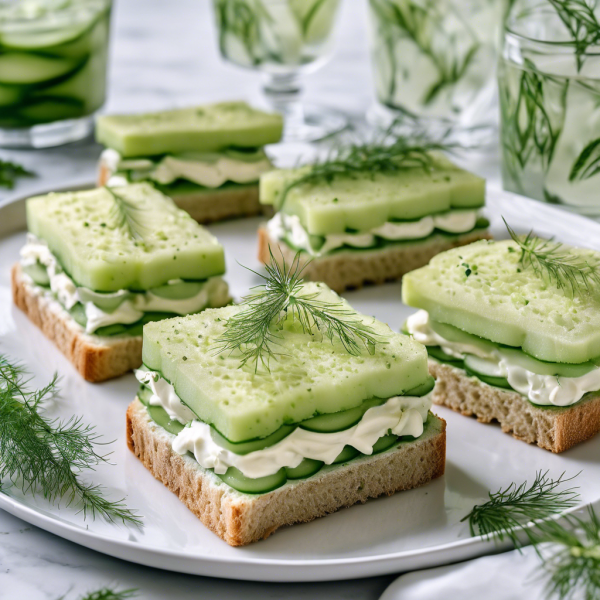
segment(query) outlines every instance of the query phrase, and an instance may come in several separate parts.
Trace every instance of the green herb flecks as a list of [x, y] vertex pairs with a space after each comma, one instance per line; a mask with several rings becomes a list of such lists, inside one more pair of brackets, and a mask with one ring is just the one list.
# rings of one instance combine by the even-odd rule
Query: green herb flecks
[[385, 343], [381, 336], [363, 322], [357, 314], [340, 303], [332, 304], [317, 300], [318, 293], [305, 293], [302, 277], [302, 268], [299, 253], [289, 267], [283, 260], [283, 266], [279, 265], [271, 252], [271, 263], [265, 267], [267, 275], [257, 274], [265, 281], [264, 285], [254, 288], [252, 293], [243, 299], [244, 310], [231, 317], [226, 323], [225, 331], [217, 341], [217, 352], [241, 352], [241, 366], [250, 363], [258, 369], [259, 364], [268, 370], [270, 360], [278, 358], [276, 348], [279, 338], [275, 327], [288, 318], [296, 318], [305, 334], [318, 330], [325, 339], [340, 341], [345, 351], [352, 355], [359, 355], [363, 347], [372, 355], [377, 343]]
[[13, 162], [7, 161], [0, 159], [0, 188], [13, 189], [17, 178], [22, 177], [34, 177], [35, 175], [33, 172], [26, 169], [22, 166]]
[[519, 247], [521, 251], [520, 264], [523, 269], [531, 268], [536, 275], [540, 278], [554, 284], [559, 289], [564, 290], [572, 296], [581, 295], [584, 291], [588, 292], [600, 286], [600, 266], [596, 264], [591, 264], [580, 256], [564, 248], [563, 244], [557, 242], [552, 238], [547, 240], [537, 237], [532, 230], [525, 236], [519, 236], [502, 218], [511, 238]]
[[337, 177], [354, 177], [363, 173], [392, 173], [415, 169], [422, 169], [428, 173], [436, 168], [436, 158], [433, 152], [451, 151], [457, 148], [459, 144], [451, 140], [452, 131], [448, 130], [436, 140], [431, 139], [424, 135], [414, 135], [409, 137], [395, 133], [398, 123], [394, 123], [373, 141], [357, 143], [335, 147], [325, 158], [310, 165], [306, 173], [292, 180], [284, 186], [278, 199], [278, 210], [283, 206], [290, 191], [305, 184], [330, 183]]
[[79, 505], [84, 516], [101, 517], [110, 522], [121, 521], [127, 524], [141, 525], [140, 517], [125, 506], [122, 500], [110, 501], [104, 497], [104, 491], [101, 486], [84, 483], [80, 475], [86, 470], [93, 470], [97, 465], [108, 462], [108, 456], [97, 453], [95, 447], [101, 443], [93, 427], [84, 425], [79, 417], [73, 417], [66, 421], [46, 419], [41, 413], [47, 403], [56, 397], [58, 392], [56, 375], [46, 386], [39, 389], [30, 389], [29, 380], [23, 367], [0, 355], [0, 482], [5, 478], [25, 493], [40, 494], [52, 503], [65, 501], [67, 505]]
[[[138, 589], [130, 589], [119, 591], [106, 587], [96, 591], [88, 593], [81, 597], [80, 600], [124, 600], [138, 596]], [[64, 598], [58, 600], [63, 600]]]
[[[452, 86], [462, 79], [480, 48], [480, 44], [473, 32], [469, 29], [468, 24], [464, 23], [466, 30], [460, 37], [461, 45], [470, 36], [472, 42], [466, 50], [459, 50], [459, 37], [454, 34], [448, 34], [445, 30], [437, 0], [416, 3], [411, 1], [399, 3], [391, 0], [370, 0], [370, 6], [377, 17], [378, 35], [383, 39], [390, 67], [387, 104], [393, 106], [397, 85], [396, 44], [403, 39], [408, 39], [428, 58], [437, 71], [438, 78], [425, 93], [422, 99], [424, 105], [430, 105], [445, 88]], [[440, 37], [445, 40], [440, 44]]]
[[518, 534], [521, 530], [531, 541], [531, 531], [523, 527], [531, 522], [547, 518], [574, 506], [579, 498], [578, 488], [557, 489], [563, 484], [572, 481], [574, 477], [565, 479], [563, 474], [556, 480], [551, 479], [546, 472], [539, 471], [530, 487], [526, 482], [519, 485], [512, 483], [507, 487], [494, 493], [489, 493], [489, 501], [481, 505], [477, 505], [462, 521], [468, 521], [471, 535], [481, 535], [488, 539], [495, 537], [501, 540], [508, 539], [518, 548], [521, 544]]
[[110, 219], [114, 226], [121, 229], [127, 233], [134, 241], [143, 243], [148, 232], [148, 227], [144, 224], [143, 219], [144, 208], [140, 206], [121, 195], [111, 188], [105, 187], [104, 189], [109, 192], [113, 199], [113, 205], [110, 212]]

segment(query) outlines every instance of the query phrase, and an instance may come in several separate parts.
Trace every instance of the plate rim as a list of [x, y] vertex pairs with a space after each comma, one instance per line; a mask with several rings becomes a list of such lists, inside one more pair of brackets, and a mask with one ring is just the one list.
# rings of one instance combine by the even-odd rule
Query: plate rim
[[[305, 559], [296, 560], [265, 558], [242, 555], [238, 558], [224, 557], [215, 558], [174, 549], [142, 544], [131, 540], [114, 538], [56, 518], [24, 503], [4, 492], [0, 492], [0, 508], [11, 514], [64, 539], [107, 555], [135, 563], [177, 572], [239, 580], [271, 582], [330, 581], [397, 573], [399, 568], [406, 570], [406, 563], [419, 559], [419, 569], [437, 566], [502, 551], [512, 547], [508, 541], [500, 542], [479, 535], [424, 548], [373, 555], [309, 560]], [[500, 186], [487, 184], [486, 204], [497, 196], [516, 199], [532, 207], [544, 206], [544, 210], [564, 220], [581, 222], [600, 231], [600, 223], [587, 217], [504, 190]], [[0, 215], [10, 209], [15, 210], [30, 197], [46, 193], [74, 191], [95, 188], [95, 183], [90, 178], [48, 190], [40, 189], [28, 194], [18, 194], [0, 201]], [[23, 229], [19, 223], [11, 228], [7, 225], [0, 234], [0, 240]], [[559, 516], [582, 510], [583, 504], [566, 511]], [[270, 569], [276, 570], [267, 576], [265, 572]], [[168, 558], [168, 564], [157, 562]], [[178, 566], [175, 561], [184, 561]]]

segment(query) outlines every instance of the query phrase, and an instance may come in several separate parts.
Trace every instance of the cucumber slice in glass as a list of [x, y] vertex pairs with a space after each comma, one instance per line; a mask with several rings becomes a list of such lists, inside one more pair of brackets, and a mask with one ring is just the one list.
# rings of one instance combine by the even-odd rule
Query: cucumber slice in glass
[[353, 447], [347, 445], [332, 463], [333, 464], [338, 464], [350, 461], [361, 453]]
[[330, 433], [345, 430], [357, 424], [369, 408], [383, 404], [387, 399], [372, 398], [362, 403], [361, 405], [351, 409], [334, 413], [321, 415], [301, 422], [300, 427], [305, 430], [322, 433]]
[[173, 435], [176, 435], [185, 427], [176, 420], [171, 419], [166, 411], [161, 406], [148, 406], [147, 408], [149, 415], [154, 422]]
[[420, 397], [425, 395], [432, 391], [435, 386], [435, 379], [430, 376], [426, 382], [407, 391], [403, 394], [406, 396]]
[[461, 364], [463, 361], [460, 359], [447, 354], [438, 346], [426, 346], [428, 355], [437, 360], [443, 362], [448, 363]]
[[22, 267], [23, 272], [29, 276], [33, 280], [35, 284], [46, 287], [50, 287], [50, 280], [45, 266], [38, 262], [34, 264]]
[[232, 442], [223, 436], [215, 429], [211, 427], [211, 436], [214, 442], [225, 449], [240, 455], [245, 455], [255, 451], [262, 450], [277, 443], [286, 437], [297, 428], [293, 425], [283, 425], [271, 435], [261, 439], [250, 440], [245, 442]]
[[0, 83], [14, 85], [30, 85], [41, 84], [69, 74], [79, 66], [77, 61], [56, 57], [52, 57], [22, 52], [9, 52], [0, 55]]
[[287, 480], [285, 467], [276, 472], [278, 473], [264, 477], [254, 479], [244, 476], [241, 471], [234, 467], [228, 467], [226, 474], [216, 474], [222, 481], [234, 489], [241, 492], [251, 494], [266, 493], [278, 488], [285, 484]]
[[379, 438], [373, 446], [372, 455], [380, 453], [385, 451], [392, 447], [398, 440], [399, 436], [393, 434], [389, 434]]
[[149, 292], [157, 296], [168, 299], [179, 300], [185, 299], [196, 296], [201, 292], [204, 282], [182, 282], [174, 284], [162, 286], [150, 289]]
[[324, 463], [321, 461], [306, 458], [295, 468], [286, 467], [285, 470], [288, 479], [301, 479], [309, 477], [317, 473], [322, 467]]
[[49, 122], [78, 117], [83, 115], [83, 102], [74, 98], [66, 98], [45, 96], [42, 96], [31, 99], [19, 109], [19, 113], [22, 118], [37, 123]]

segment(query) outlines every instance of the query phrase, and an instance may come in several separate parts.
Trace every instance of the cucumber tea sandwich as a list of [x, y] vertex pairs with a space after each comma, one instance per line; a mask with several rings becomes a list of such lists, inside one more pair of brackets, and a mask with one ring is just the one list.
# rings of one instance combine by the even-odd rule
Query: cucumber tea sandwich
[[265, 286], [256, 289], [242, 304], [145, 325], [143, 337], [143, 367], [136, 372], [141, 388], [127, 412], [127, 438], [129, 447], [158, 480], [164, 483], [206, 526], [233, 547], [264, 539], [281, 526], [309, 521], [366, 499], [420, 486], [445, 473], [445, 422], [429, 412], [434, 381], [428, 373], [425, 347], [403, 335], [393, 333], [387, 325], [358, 313], [323, 284], [302, 282], [297, 261], [290, 268], [268, 265]]
[[117, 189], [100, 188], [89, 191], [50, 194], [29, 199], [27, 203], [28, 239], [21, 251], [21, 259], [12, 270], [13, 301], [61, 350], [86, 380], [96, 382], [120, 375], [141, 365], [142, 328], [145, 323], [173, 316], [199, 312], [205, 308], [225, 306], [230, 300], [227, 285], [222, 279], [225, 269], [223, 248], [216, 239], [152, 186], [143, 183], [124, 186]]
[[533, 236], [518, 236], [510, 230], [513, 239], [508, 241], [482, 241], [438, 255], [428, 265], [405, 276], [403, 283], [403, 302], [420, 310], [406, 320], [405, 331], [428, 347], [431, 373], [437, 380], [433, 401], [486, 423], [498, 421], [504, 432], [558, 454], [600, 432], [600, 253], [571, 247]]
[[205, 223], [236, 217], [255, 215], [262, 211], [258, 198], [258, 176], [273, 168], [262, 146], [280, 141], [283, 124], [281, 115], [256, 110], [242, 102], [224, 102], [218, 104], [171, 110], [148, 114], [99, 116], [96, 126], [96, 139], [107, 147], [100, 158], [99, 185], [118, 186], [133, 182], [147, 181], [172, 198], [179, 207], [185, 210], [198, 222]]
[[387, 134], [381, 142], [361, 144], [340, 149], [321, 162], [295, 169], [272, 170], [260, 177], [260, 202], [274, 207], [277, 213], [259, 232], [259, 259], [267, 264], [271, 247], [278, 260], [291, 261], [298, 251], [305, 266], [305, 279], [324, 282], [337, 292], [371, 283], [378, 284], [401, 277], [404, 273], [424, 265], [436, 254], [444, 250], [488, 237], [488, 221], [479, 213], [485, 202], [485, 181], [455, 166], [439, 152], [447, 147], [442, 143], [412, 141], [399, 137], [390, 140]]

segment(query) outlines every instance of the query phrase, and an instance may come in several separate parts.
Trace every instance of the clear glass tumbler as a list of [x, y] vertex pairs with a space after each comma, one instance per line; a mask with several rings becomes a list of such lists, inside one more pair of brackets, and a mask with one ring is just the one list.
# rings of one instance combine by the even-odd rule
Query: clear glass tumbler
[[87, 136], [93, 128], [93, 113], [103, 105], [105, 99], [107, 54], [111, 0], [0, 0], [0, 146], [21, 147], [48, 147], [74, 141]]
[[600, 217], [600, 8], [586, 10], [569, 18], [559, 7], [573, 5], [580, 11], [583, 3], [546, 2], [526, 5], [517, 1], [509, 17], [498, 73], [500, 101], [503, 182], [506, 189], [592, 216]]
[[261, 71], [265, 78], [263, 90], [270, 107], [284, 115], [285, 122], [284, 141], [309, 141], [320, 139], [345, 127], [347, 121], [344, 115], [333, 109], [315, 105], [301, 104], [300, 99], [301, 88], [300, 81], [301, 76], [316, 70], [324, 64], [331, 54], [333, 30], [339, 6], [339, 0], [213, 0], [218, 32], [219, 50], [225, 59], [239, 66]]
[[495, 107], [496, 89], [495, 74], [502, 22], [506, 14], [508, 0], [369, 0], [371, 31], [371, 49], [376, 95], [378, 103], [368, 115], [371, 121], [384, 126], [397, 119], [421, 131], [438, 132], [449, 128], [462, 129], [493, 127], [497, 123]]

